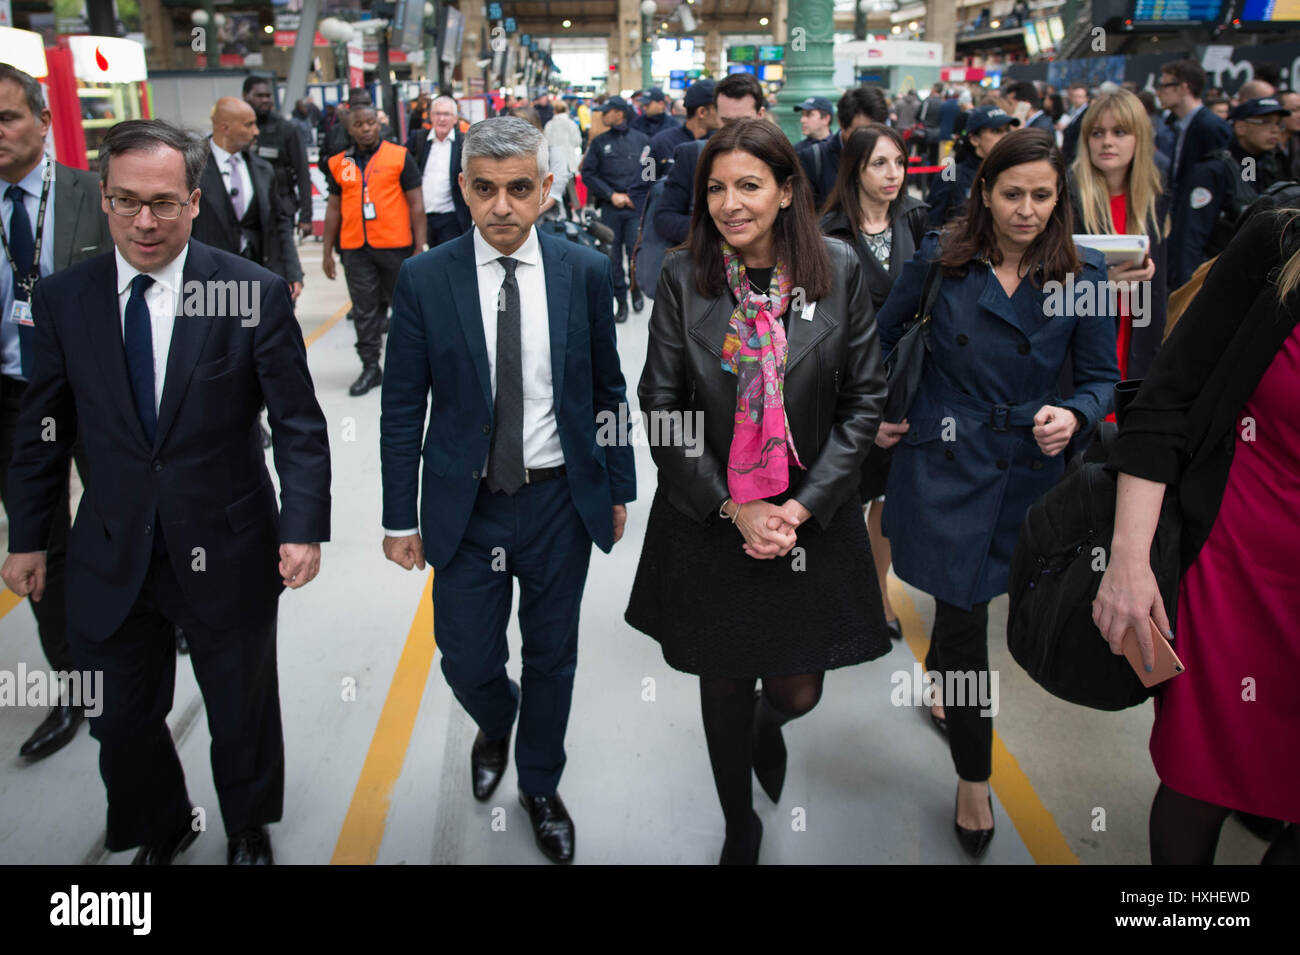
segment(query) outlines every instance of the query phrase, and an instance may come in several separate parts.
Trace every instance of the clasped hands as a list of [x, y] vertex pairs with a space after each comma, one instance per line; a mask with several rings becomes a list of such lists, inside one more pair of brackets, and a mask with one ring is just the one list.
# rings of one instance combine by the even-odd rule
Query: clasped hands
[[797, 528], [811, 518], [811, 512], [796, 500], [791, 499], [778, 506], [763, 500], [747, 502], [738, 506], [729, 498], [724, 504], [725, 514], [734, 515], [734, 522], [744, 539], [743, 548], [746, 554], [756, 559], [771, 559], [788, 554], [797, 542]]

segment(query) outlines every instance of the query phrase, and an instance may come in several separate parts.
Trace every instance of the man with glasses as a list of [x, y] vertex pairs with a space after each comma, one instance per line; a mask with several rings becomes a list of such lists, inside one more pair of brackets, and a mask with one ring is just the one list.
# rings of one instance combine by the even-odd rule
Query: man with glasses
[[1273, 183], [1285, 178], [1280, 175], [1277, 150], [1284, 134], [1283, 124], [1292, 114], [1274, 97], [1260, 97], [1241, 103], [1231, 111], [1233, 138], [1228, 147], [1213, 154], [1195, 166], [1185, 179], [1186, 205], [1182, 212], [1183, 230], [1176, 233], [1184, 240], [1176, 246], [1171, 288], [1185, 283], [1202, 262], [1220, 253], [1231, 239], [1241, 212]]
[[458, 109], [453, 97], [442, 95], [433, 100], [429, 107], [431, 129], [416, 129], [408, 140], [406, 148], [421, 171], [421, 188], [426, 219], [426, 239], [429, 248], [433, 248], [468, 231], [472, 224], [470, 212], [457, 183], [461, 165], [462, 136], [457, 133]]
[[[175, 684], [174, 627], [186, 632], [212, 738], [211, 763], [232, 865], [272, 863], [267, 825], [282, 818], [285, 762], [276, 670], [276, 622], [280, 592], [310, 583], [320, 568], [320, 542], [329, 539], [330, 463], [326, 423], [315, 397], [302, 337], [284, 280], [251, 261], [190, 239], [208, 144], [163, 121], [132, 119], [110, 128], [100, 147], [100, 189], [115, 249], [38, 282], [32, 300], [35, 367], [20, 413], [10, 476], [10, 554], [0, 574], [17, 595], [49, 600], [46, 543], [65, 491], [73, 434], [81, 434], [91, 478], [68, 541], [68, 638], [80, 669], [102, 674], [101, 711], [90, 719], [108, 799], [106, 848], [116, 852], [138, 847], [136, 864], [168, 864], [197, 837], [200, 828], [166, 720]], [[280, 488], [279, 503], [254, 426], [263, 401], [268, 411]]]
[[[9, 64], [0, 64], [0, 227], [3, 231], [5, 263], [0, 270], [0, 358], [3, 374], [0, 396], [0, 499], [9, 507], [8, 469], [13, 453], [19, 410], [32, 373], [34, 325], [30, 313], [31, 292], [39, 281], [69, 266], [107, 250], [112, 242], [104, 215], [98, 208], [96, 182], [92, 174], [56, 163], [45, 154], [45, 139], [52, 121], [38, 81]], [[64, 564], [69, 526], [70, 467], [63, 467], [59, 495], [46, 541], [46, 595], [32, 604], [42, 649], [52, 671], [70, 672], [76, 668], [68, 642], [64, 590]], [[60, 698], [21, 747], [20, 757], [33, 762], [51, 754], [72, 741], [83, 718], [82, 708]], [[88, 472], [78, 467], [84, 483]]]

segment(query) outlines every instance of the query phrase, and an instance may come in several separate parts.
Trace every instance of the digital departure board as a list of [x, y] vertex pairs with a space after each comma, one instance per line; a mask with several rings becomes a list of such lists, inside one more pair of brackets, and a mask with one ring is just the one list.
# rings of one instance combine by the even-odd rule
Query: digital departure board
[[1136, 0], [1131, 17], [1135, 24], [1146, 23], [1174, 24], [1179, 23], [1213, 23], [1219, 21], [1222, 12], [1223, 0]]
[[1238, 18], [1241, 22], [1280, 23], [1300, 21], [1300, 0], [1245, 0]]

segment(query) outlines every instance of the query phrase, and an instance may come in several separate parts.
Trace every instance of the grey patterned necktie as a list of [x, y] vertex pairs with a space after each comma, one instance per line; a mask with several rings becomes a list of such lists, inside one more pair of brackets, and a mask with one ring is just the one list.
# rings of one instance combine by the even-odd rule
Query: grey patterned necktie
[[502, 256], [499, 260], [505, 270], [505, 278], [498, 295], [496, 354], [496, 392], [494, 406], [495, 423], [487, 477], [489, 491], [513, 494], [523, 485], [525, 478], [522, 435], [523, 425], [523, 399], [521, 345], [521, 311], [519, 291], [515, 276], [518, 260]]

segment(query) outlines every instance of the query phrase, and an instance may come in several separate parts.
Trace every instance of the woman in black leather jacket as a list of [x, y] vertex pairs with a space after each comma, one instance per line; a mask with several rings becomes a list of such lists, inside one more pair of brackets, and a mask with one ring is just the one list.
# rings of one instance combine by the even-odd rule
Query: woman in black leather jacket
[[[907, 150], [900, 134], [891, 127], [875, 125], [854, 131], [845, 147], [834, 189], [828, 201], [820, 224], [824, 234], [845, 240], [854, 248], [860, 260], [874, 309], [881, 308], [905, 264], [919, 248], [927, 227], [927, 203], [907, 194]], [[893, 450], [874, 447], [863, 462], [859, 490], [864, 506], [868, 507], [867, 522], [876, 574], [882, 597], [887, 625], [894, 639], [902, 639], [901, 626], [887, 596], [886, 576], [891, 560], [889, 544], [881, 529], [882, 499], [887, 482]]]
[[[859, 466], [875, 434], [886, 392], [868, 286], [857, 256], [843, 243], [819, 235], [810, 188], [793, 149], [773, 123], [746, 119], [714, 134], [699, 161], [689, 246], [669, 253], [660, 277], [650, 323], [647, 359], [638, 392], [660, 475], [626, 620], [661, 643], [667, 664], [700, 677], [703, 720], [713, 773], [727, 825], [722, 862], [756, 862], [762, 829], [751, 800], [751, 771], [774, 802], [782, 790], [787, 759], [780, 724], [812, 709], [819, 699], [825, 670], [867, 661], [888, 652], [889, 644], [878, 592], [860, 584], [873, 565], [857, 492]], [[693, 441], [683, 440], [682, 418], [700, 424]]]

